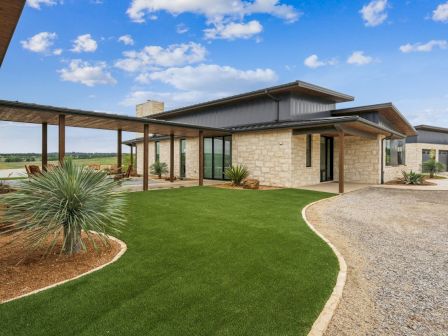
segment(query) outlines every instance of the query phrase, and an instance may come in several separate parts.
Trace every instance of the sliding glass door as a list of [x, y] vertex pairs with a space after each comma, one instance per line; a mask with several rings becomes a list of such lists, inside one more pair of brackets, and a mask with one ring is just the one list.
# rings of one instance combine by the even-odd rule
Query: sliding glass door
[[231, 137], [212, 137], [208, 138], [204, 138], [204, 178], [209, 179], [224, 180], [225, 176], [224, 172], [226, 168], [231, 166]]
[[320, 150], [320, 162], [321, 182], [332, 181], [333, 179], [333, 167], [334, 153], [333, 149], [334, 147], [334, 142], [333, 138], [329, 137], [321, 137]]

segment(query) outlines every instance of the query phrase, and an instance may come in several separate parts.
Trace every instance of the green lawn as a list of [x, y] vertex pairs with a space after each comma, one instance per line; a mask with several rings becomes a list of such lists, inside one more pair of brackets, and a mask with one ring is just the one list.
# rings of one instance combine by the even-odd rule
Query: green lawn
[[240, 335], [306, 335], [332, 291], [338, 272], [337, 260], [330, 248], [307, 227], [301, 216], [301, 209], [308, 203], [331, 195], [329, 194], [297, 190], [246, 191], [198, 187], [129, 194], [129, 226], [120, 238], [128, 244], [128, 251], [119, 261], [98, 272], [67, 284], [11, 303], [0, 305], [0, 335]]

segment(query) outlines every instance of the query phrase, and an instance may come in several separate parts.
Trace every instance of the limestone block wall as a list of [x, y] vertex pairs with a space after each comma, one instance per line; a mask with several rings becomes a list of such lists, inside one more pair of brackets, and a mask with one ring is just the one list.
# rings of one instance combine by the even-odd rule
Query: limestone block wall
[[[198, 170], [199, 165], [198, 148], [198, 138], [186, 138], [186, 177], [189, 178], [196, 179], [199, 177]], [[169, 168], [170, 162], [170, 140], [160, 140], [160, 161], [166, 163]], [[180, 139], [176, 138], [174, 144], [174, 173], [176, 177], [180, 176]], [[137, 170], [138, 174], [143, 174], [143, 143], [137, 143]], [[155, 142], [150, 140], [148, 149], [149, 157], [149, 167], [155, 162]]]
[[250, 177], [258, 179], [262, 185], [281, 186], [292, 186], [291, 164], [292, 160], [292, 130], [268, 130], [270, 131], [237, 133], [232, 135], [232, 164], [235, 165], [241, 164], [246, 166], [250, 172]]
[[406, 144], [406, 162], [409, 169], [418, 172], [422, 172], [422, 152], [424, 149], [433, 150], [436, 152], [436, 160], [439, 160], [439, 151], [441, 150], [448, 151], [448, 145], [433, 144], [417, 143], [413, 143], [411, 144]]
[[[377, 139], [368, 139], [355, 136], [345, 136], [345, 151], [344, 172], [345, 182], [373, 184], [380, 184], [381, 180], [381, 140], [379, 136]], [[339, 139], [335, 136], [334, 147], [334, 180], [338, 180], [339, 168]]]
[[291, 149], [292, 153], [292, 158], [291, 171], [292, 179], [290, 187], [298, 188], [302, 186], [311, 185], [320, 183], [320, 135], [312, 135], [312, 148], [311, 167], [306, 167], [306, 135], [292, 135], [292, 145]]

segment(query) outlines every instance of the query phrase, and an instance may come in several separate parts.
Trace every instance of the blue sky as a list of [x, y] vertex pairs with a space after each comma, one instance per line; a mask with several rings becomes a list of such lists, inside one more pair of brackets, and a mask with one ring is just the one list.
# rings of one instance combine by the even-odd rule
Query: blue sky
[[[164, 100], [168, 108], [176, 107], [295, 80], [303, 80], [355, 96], [355, 103], [339, 104], [339, 108], [357, 105], [393, 102], [413, 124], [429, 124], [448, 127], [448, 0], [305, 1], [271, 0], [190, 0], [121, 0], [28, 0], [0, 73], [0, 98], [4, 99], [134, 115], [135, 104], [150, 99]], [[7, 123], [0, 123], [0, 152], [40, 152], [40, 127]], [[107, 131], [68, 129], [67, 151], [115, 151], [115, 134]], [[57, 145], [56, 128], [50, 127], [50, 151], [55, 151]]]

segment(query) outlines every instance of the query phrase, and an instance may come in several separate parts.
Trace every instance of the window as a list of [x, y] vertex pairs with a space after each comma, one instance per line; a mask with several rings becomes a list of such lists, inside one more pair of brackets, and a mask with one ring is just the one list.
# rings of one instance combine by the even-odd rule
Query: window
[[405, 140], [395, 140], [385, 139], [384, 141], [385, 155], [385, 166], [394, 166], [405, 165]]
[[179, 143], [180, 153], [180, 176], [181, 178], [185, 178], [186, 176], [186, 139], [180, 139], [180, 145]]
[[448, 151], [446, 150], [439, 150], [439, 162], [443, 164], [444, 166], [444, 171], [448, 171]]
[[231, 166], [231, 137], [210, 137], [204, 138], [204, 178], [209, 179], [216, 179], [221, 180], [225, 179], [224, 173], [225, 169]]
[[426, 162], [432, 159], [435, 159], [436, 155], [436, 151], [435, 150], [427, 149], [423, 149], [422, 152], [422, 163]]
[[155, 143], [155, 161], [158, 162], [160, 161], [160, 143], [161, 142], [157, 141]]
[[306, 167], [311, 167], [312, 165], [312, 135], [310, 134], [309, 133], [306, 137]]

